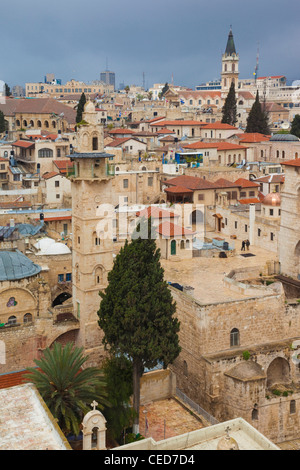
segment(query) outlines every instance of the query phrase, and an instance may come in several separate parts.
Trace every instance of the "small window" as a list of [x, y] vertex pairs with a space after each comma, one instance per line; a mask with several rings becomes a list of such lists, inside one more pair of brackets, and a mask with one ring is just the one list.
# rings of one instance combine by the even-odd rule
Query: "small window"
[[16, 324], [17, 322], [17, 318], [14, 316], [10, 316], [8, 319], [8, 324]]
[[67, 282], [71, 282], [72, 280], [72, 273], [66, 273], [66, 280]]
[[123, 182], [123, 187], [124, 189], [128, 188], [128, 179], [124, 179]]
[[31, 323], [32, 321], [32, 315], [30, 313], [26, 313], [23, 318], [23, 322], [24, 324], [27, 323]]
[[183, 366], [183, 373], [186, 378], [188, 375], [188, 368], [187, 363], [184, 359]]
[[198, 199], [199, 201], [203, 201], [204, 199], [204, 194], [198, 194]]
[[239, 346], [240, 342], [239, 334], [239, 330], [237, 329], [232, 329], [230, 335], [230, 347]]
[[258, 228], [258, 237], [262, 236], [261, 235], [261, 229]]
[[60, 199], [60, 194], [56, 194], [56, 199]]
[[273, 241], [274, 241], [274, 237], [275, 237], [273, 232], [271, 232], [270, 235], [270, 240]]
[[245, 231], [246, 233], [248, 228], [246, 224], [245, 226]]
[[58, 281], [59, 283], [64, 282], [64, 274], [58, 274]]
[[290, 403], [290, 414], [292, 414], [296, 413], [296, 402], [295, 400], [291, 400]]
[[55, 181], [55, 187], [59, 187], [60, 186], [60, 182], [59, 181]]
[[274, 212], [274, 210], [272, 209], [270, 209], [270, 216], [273, 216]]
[[252, 420], [258, 420], [258, 409], [255, 407], [252, 411]]
[[153, 177], [148, 177], [148, 186], [152, 187], [153, 185]]
[[238, 224], [236, 220], [234, 224], [235, 225], [235, 229], [237, 229]]

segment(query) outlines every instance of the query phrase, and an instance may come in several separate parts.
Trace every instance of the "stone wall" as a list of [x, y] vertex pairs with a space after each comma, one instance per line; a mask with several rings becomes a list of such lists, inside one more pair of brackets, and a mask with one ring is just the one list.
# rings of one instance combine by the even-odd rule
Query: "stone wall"
[[164, 370], [160, 370], [148, 372], [144, 374], [141, 379], [140, 388], [140, 394], [141, 405], [145, 405], [150, 402], [169, 398], [176, 394], [176, 379], [175, 375], [168, 369]]

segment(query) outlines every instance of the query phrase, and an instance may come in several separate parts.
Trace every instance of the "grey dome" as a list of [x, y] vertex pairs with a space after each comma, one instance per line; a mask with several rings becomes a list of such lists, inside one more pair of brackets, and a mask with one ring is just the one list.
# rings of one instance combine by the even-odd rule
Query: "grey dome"
[[41, 271], [41, 267], [34, 263], [27, 257], [20, 252], [21, 251], [15, 250], [17, 251], [0, 251], [0, 281], [11, 281], [18, 280], [26, 278], [37, 275]]
[[297, 136], [290, 134], [286, 134], [282, 133], [284, 134], [273, 134], [275, 135], [271, 136], [270, 141], [277, 141], [281, 142], [284, 141], [297, 142], [300, 140]]

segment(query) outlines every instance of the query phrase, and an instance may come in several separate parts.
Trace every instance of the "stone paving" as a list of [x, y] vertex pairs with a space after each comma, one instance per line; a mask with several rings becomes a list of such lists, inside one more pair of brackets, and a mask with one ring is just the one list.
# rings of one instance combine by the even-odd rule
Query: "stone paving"
[[[140, 433], [145, 437], [151, 437], [156, 441], [158, 441], [183, 434], [189, 432], [205, 427], [205, 425], [190, 412], [178, 402], [174, 398], [161, 400], [150, 403], [140, 408]], [[146, 429], [146, 418], [147, 416], [148, 429]]]
[[[226, 258], [213, 257], [209, 258], [204, 257], [200, 257], [184, 260], [179, 260], [175, 261], [162, 259], [161, 264], [165, 271], [165, 277], [166, 281], [194, 287], [190, 294], [202, 303], [230, 301], [248, 298], [254, 296], [266, 295], [265, 294], [256, 292], [252, 289], [248, 291], [246, 296], [242, 293], [236, 292], [226, 287], [223, 282], [224, 276], [234, 269], [247, 268], [257, 268], [262, 271], [268, 261], [277, 261], [277, 256], [272, 252], [253, 246], [251, 246], [248, 253], [252, 253], [254, 256], [247, 258], [241, 256], [244, 252], [241, 251], [241, 240], [234, 240], [236, 250], [235, 254]], [[232, 243], [231, 239], [218, 233], [211, 232], [207, 235], [211, 238], [216, 237], [224, 238], [224, 240]]]

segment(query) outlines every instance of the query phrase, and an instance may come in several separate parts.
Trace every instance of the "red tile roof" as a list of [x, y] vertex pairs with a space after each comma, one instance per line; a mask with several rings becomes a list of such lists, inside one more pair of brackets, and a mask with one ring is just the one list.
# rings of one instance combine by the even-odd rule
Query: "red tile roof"
[[106, 143], [106, 147], [117, 147], [128, 141], [133, 140], [134, 140], [140, 143], [141, 144], [147, 145], [146, 143], [141, 141], [136, 138], [132, 137], [126, 137], [122, 138], [118, 138], [107, 144]]
[[183, 186], [176, 186], [169, 188], [165, 188], [165, 192], [170, 193], [176, 193], [180, 194], [185, 193], [193, 193], [193, 191], [192, 190], [187, 188]]
[[300, 167], [300, 158], [296, 159], [295, 159], [284, 162], [281, 162], [281, 164], [287, 166]]
[[243, 188], [260, 187], [260, 185], [259, 184], [249, 180], [241, 178], [235, 181], [236, 182], [234, 183]]
[[35, 142], [30, 141], [26, 141], [18, 140], [11, 145], [14, 146], [22, 148], [31, 148], [35, 147]]
[[258, 133], [245, 133], [240, 136], [240, 143], [256, 143], [265, 141], [269, 141], [271, 136]]
[[239, 203], [244, 205], [247, 204], [254, 204], [252, 203], [256, 204], [261, 203], [261, 200], [258, 198], [242, 198], [244, 199], [239, 199], [238, 201]]
[[196, 232], [191, 231], [193, 230], [185, 229], [184, 227], [176, 225], [177, 224], [171, 223], [166, 221], [159, 225], [159, 226], [156, 231], [161, 235], [166, 237], [171, 236], [181, 236], [192, 235]]
[[28, 371], [24, 370], [22, 371], [14, 372], [3, 374], [0, 375], [0, 389], [3, 389], [12, 387], [20, 385], [24, 383], [25, 383], [24, 375]]
[[226, 150], [243, 150], [247, 149], [247, 147], [232, 143], [228, 142], [214, 142], [214, 143], [199, 141], [200, 142], [195, 142], [191, 144], [184, 145], [183, 148], [190, 149], [198, 149], [215, 148], [219, 151]]
[[42, 175], [44, 176], [41, 176], [45, 179], [49, 179], [55, 176], [60, 175], [60, 173], [56, 172], [48, 172]]
[[215, 184], [223, 188], [235, 188], [239, 187], [239, 185], [223, 178], [221, 178], [217, 180], [216, 179]]
[[188, 189], [193, 190], [210, 189], [214, 189], [219, 187], [214, 183], [208, 181], [202, 178], [192, 176], [182, 175], [177, 177], [164, 181], [164, 184], [172, 186], [181, 186]]
[[65, 174], [66, 173], [68, 169], [72, 169], [74, 165], [74, 162], [72, 162], [69, 160], [54, 160], [53, 162], [54, 164], [58, 169], [61, 174]]

